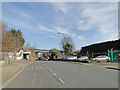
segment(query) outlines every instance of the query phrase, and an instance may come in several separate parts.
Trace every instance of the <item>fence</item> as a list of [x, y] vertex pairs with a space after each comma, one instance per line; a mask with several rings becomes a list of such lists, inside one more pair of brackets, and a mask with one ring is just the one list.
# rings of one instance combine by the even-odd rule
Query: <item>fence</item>
[[110, 52], [108, 49], [108, 60], [111, 62], [120, 62], [120, 50], [112, 50], [112, 48]]
[[4, 64], [8, 64], [16, 60], [17, 60], [16, 53], [9, 53], [3, 52], [1, 53], [0, 51], [0, 55], [2, 56], [1, 60], [2, 59], [3, 62], [4, 60]]

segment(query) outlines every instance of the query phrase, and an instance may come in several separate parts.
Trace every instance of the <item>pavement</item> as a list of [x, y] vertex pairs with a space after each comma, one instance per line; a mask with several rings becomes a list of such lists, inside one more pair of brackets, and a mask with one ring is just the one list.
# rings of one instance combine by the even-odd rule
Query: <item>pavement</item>
[[4, 88], [118, 88], [118, 70], [110, 69], [93, 65], [86, 65], [82, 63], [78, 64], [78, 63], [65, 62], [57, 61], [37, 61], [29, 65], [23, 69], [18, 73], [4, 85]]
[[95, 62], [89, 63], [81, 62], [83, 63], [79, 62], [75, 62], [69, 61], [70, 63], [79, 64], [89, 65], [99, 67], [107, 68], [111, 68], [120, 70], [120, 64], [118, 63], [106, 62], [108, 63], [104, 62], [99, 63]]
[[90, 65], [93, 65], [99, 67], [109, 68], [113, 69], [120, 70], [120, 66], [119, 63], [113, 63], [109, 62], [107, 63], [90, 63]]
[[23, 60], [25, 61], [15, 61], [9, 64], [5, 65], [2, 66], [2, 84], [6, 83], [11, 77], [12, 77], [20, 70], [24, 67], [32, 63], [33, 62], [29, 61]]

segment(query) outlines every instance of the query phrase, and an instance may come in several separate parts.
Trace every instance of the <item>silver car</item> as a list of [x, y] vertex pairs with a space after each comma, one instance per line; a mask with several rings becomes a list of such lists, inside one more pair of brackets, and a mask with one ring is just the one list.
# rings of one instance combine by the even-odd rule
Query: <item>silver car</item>
[[102, 56], [97, 56], [97, 57], [92, 59], [93, 61], [97, 61], [108, 60], [108, 57], [104, 55], [100, 55]]
[[82, 56], [77, 59], [80, 61], [88, 61], [90, 59], [86, 56]]

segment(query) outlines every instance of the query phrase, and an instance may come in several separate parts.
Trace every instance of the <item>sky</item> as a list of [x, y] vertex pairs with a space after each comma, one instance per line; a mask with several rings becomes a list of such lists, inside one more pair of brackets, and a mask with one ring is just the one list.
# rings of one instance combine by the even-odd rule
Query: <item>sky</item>
[[[75, 45], [76, 50], [82, 49], [81, 48], [81, 47], [96, 43], [97, 43], [114, 40], [118, 39], [118, 3], [116, 2], [3, 2], [2, 5], [2, 20], [8, 24], [8, 29], [12, 28], [19, 29], [23, 32], [23, 36], [25, 39], [26, 43], [29, 42], [32, 46], [36, 45], [36, 48], [43, 49], [50, 49], [54, 48], [61, 49], [60, 47], [60, 43], [61, 39], [64, 36], [68, 36], [72, 38], [73, 42]], [[58, 34], [59, 31], [62, 34]]]

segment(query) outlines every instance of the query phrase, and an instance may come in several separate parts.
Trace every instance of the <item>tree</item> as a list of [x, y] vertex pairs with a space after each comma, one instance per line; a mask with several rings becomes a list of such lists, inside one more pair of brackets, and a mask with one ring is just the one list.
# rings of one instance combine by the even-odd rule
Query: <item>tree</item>
[[72, 53], [75, 48], [72, 40], [69, 36], [67, 37], [64, 36], [61, 40], [60, 44], [62, 49], [63, 49], [63, 50], [65, 54], [65, 55], [69, 55], [72, 54]]
[[9, 32], [7, 29], [5, 35], [3, 35], [2, 45], [3, 43], [2, 47], [2, 51], [5, 52], [14, 52], [18, 51], [18, 48], [22, 48], [25, 42], [25, 41], [22, 34], [21, 30], [19, 30], [11, 29]]
[[19, 43], [18, 44], [16, 43], [18, 47], [23, 47], [23, 46], [25, 42], [25, 41], [22, 34], [21, 30], [10, 29], [12, 30], [8, 31], [11, 33], [14, 38], [16, 38], [17, 41], [15, 41]]
[[51, 51], [52, 52], [56, 53], [57, 56], [61, 56], [62, 54], [60, 51], [55, 48], [51, 49]]

